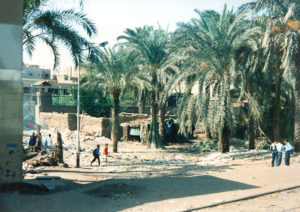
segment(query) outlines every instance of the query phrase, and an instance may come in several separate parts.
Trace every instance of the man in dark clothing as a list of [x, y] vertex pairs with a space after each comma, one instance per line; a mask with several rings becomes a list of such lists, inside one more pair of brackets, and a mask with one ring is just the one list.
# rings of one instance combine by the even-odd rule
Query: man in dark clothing
[[271, 166], [274, 167], [274, 163], [277, 159], [278, 155], [277, 146], [276, 148], [277, 141], [275, 141], [271, 144], [270, 149], [271, 153], [272, 151], [272, 157]]
[[36, 138], [34, 131], [30, 137], [29, 144], [29, 146], [35, 146]]
[[93, 163], [97, 158], [99, 166], [100, 166], [100, 157], [99, 159], [100, 153], [100, 145], [97, 145], [97, 148], [94, 149], [93, 154], [94, 158], [93, 159], [91, 162], [91, 167]]

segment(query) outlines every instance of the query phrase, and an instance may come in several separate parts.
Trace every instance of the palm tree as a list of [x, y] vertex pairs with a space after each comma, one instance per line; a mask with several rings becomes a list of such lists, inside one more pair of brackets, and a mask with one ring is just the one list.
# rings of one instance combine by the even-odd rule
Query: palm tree
[[144, 69], [150, 72], [151, 80], [151, 85], [152, 87], [150, 92], [151, 100], [151, 122], [149, 136], [147, 144], [148, 148], [161, 148], [163, 147], [161, 139], [159, 135], [158, 128], [157, 120], [158, 106], [158, 94], [157, 96], [159, 81], [158, 76], [158, 72], [163, 69], [166, 64], [168, 57], [169, 53], [167, 51], [169, 39], [168, 33], [160, 28], [156, 29], [150, 26], [145, 26], [141, 28], [136, 28], [135, 30], [129, 29], [124, 30], [125, 35], [119, 36], [117, 40], [125, 40], [127, 45], [132, 46], [139, 52]]
[[[269, 20], [269, 25], [268, 30], [265, 37], [266, 43], [276, 43], [277, 41], [277, 45], [281, 50], [281, 67], [283, 67], [285, 72], [291, 70], [295, 70], [295, 77], [296, 81], [295, 86], [295, 96], [294, 94], [295, 103], [294, 110], [295, 108], [294, 125], [294, 137], [295, 151], [300, 152], [300, 84], [300, 60], [299, 62], [300, 54], [300, 14], [299, 16], [300, 8], [300, 2], [296, 0], [274, 0], [268, 1], [258, 0], [242, 6], [245, 8], [250, 8], [258, 12], [263, 11], [267, 16]], [[270, 60], [266, 60], [266, 64], [270, 63]], [[281, 89], [279, 86], [277, 90]], [[276, 97], [279, 99], [281, 97]]]
[[[189, 63], [195, 64], [196, 68], [183, 71], [177, 78], [184, 80], [189, 76], [193, 76], [193, 82], [198, 83], [198, 96], [190, 96], [188, 100], [185, 108], [187, 116], [183, 121], [192, 118], [192, 122], [197, 123], [203, 121], [208, 127], [211, 132], [218, 136], [218, 150], [221, 152], [229, 152], [229, 137], [234, 124], [234, 115], [232, 105], [234, 98], [232, 94], [233, 89], [240, 86], [238, 79], [240, 68], [238, 64], [238, 58], [240, 54], [251, 48], [251, 40], [255, 38], [259, 32], [259, 28], [249, 28], [245, 13], [236, 13], [232, 11], [228, 11], [225, 5], [221, 14], [214, 11], [196, 11], [200, 18], [193, 19], [188, 23], [180, 23], [179, 28], [175, 35], [180, 43], [182, 43], [186, 54], [191, 57], [186, 60], [194, 60]], [[178, 111], [180, 113], [185, 111]]]
[[118, 150], [119, 121], [118, 114], [119, 116], [119, 110], [120, 96], [122, 92], [126, 86], [128, 82], [131, 82], [131, 78], [133, 77], [133, 73], [137, 70], [135, 60], [138, 56], [133, 52], [121, 47], [118, 49], [114, 48], [107, 51], [100, 51], [98, 60], [93, 60], [93, 62], [84, 67], [87, 71], [87, 73], [84, 77], [82, 81], [82, 85], [93, 86], [98, 86], [104, 89], [109, 91], [113, 99], [114, 103], [112, 113], [112, 130], [113, 152], [117, 152]]
[[[35, 48], [37, 41], [41, 41], [51, 48], [54, 55], [54, 67], [56, 67], [59, 63], [60, 56], [58, 50], [59, 43], [63, 43], [69, 50], [73, 58], [74, 63], [76, 67], [83, 61], [83, 50], [88, 49], [90, 54], [96, 54], [94, 46], [85, 36], [89, 38], [97, 33], [95, 26], [86, 16], [83, 12], [77, 12], [73, 9], [67, 10], [55, 10], [47, 8], [46, 3], [47, 5], [48, 0], [24, 0], [23, 32], [23, 42], [24, 50], [31, 56]], [[82, 32], [87, 35], [81, 36]]]

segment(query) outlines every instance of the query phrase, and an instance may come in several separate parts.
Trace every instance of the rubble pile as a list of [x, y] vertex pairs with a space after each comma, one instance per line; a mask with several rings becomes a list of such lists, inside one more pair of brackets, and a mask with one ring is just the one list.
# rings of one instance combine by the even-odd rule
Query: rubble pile
[[[206, 140], [201, 140], [196, 143], [192, 144], [188, 150], [189, 151], [196, 153], [209, 152], [214, 152], [218, 150], [218, 144], [216, 141], [212, 140]], [[249, 146], [249, 142], [247, 140], [231, 139], [230, 142], [230, 152], [238, 151], [243, 150], [247, 150]], [[268, 142], [257, 140], [256, 139], [255, 144], [256, 150], [268, 150], [269, 148], [269, 144], [266, 143]]]
[[[80, 132], [80, 141], [83, 142], [91, 141], [95, 140], [98, 135], [97, 136], [97, 132], [86, 132], [82, 131], [84, 132]], [[78, 137], [77, 131], [66, 131], [65, 135], [64, 136], [65, 139], [75, 141], [77, 140], [77, 135]]]
[[270, 153], [270, 151], [266, 150], [238, 150], [240, 151], [236, 151], [225, 153], [213, 153], [205, 157], [205, 160], [209, 161], [214, 160], [226, 159], [230, 158], [234, 158], [242, 159], [249, 158], [257, 156], [262, 156], [269, 155]]
[[58, 164], [58, 160], [56, 160], [54, 156], [54, 152], [46, 153], [48, 152], [42, 151], [34, 157], [30, 159], [23, 162], [23, 168], [24, 170], [28, 170], [34, 167], [43, 166], [57, 166]]
[[193, 144], [194, 145], [191, 145], [189, 149], [188, 150], [188, 151], [196, 153], [209, 152], [214, 152], [218, 150], [218, 146], [217, 142], [216, 142], [212, 140], [202, 140], [198, 142]]

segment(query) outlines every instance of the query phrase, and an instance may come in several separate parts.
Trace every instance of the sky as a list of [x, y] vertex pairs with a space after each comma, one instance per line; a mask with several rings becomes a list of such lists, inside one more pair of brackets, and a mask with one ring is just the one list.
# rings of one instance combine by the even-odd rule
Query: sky
[[[109, 47], [111, 47], [117, 42], [116, 39], [120, 34], [121, 36], [126, 28], [131, 28], [140, 27], [146, 25], [160, 26], [170, 32], [175, 31], [177, 22], [187, 22], [192, 18], [198, 17], [197, 16], [193, 9], [203, 10], [212, 9], [220, 12], [226, 2], [228, 9], [240, 7], [239, 6], [244, 3], [249, 2], [249, 0], [85, 0], [84, 11], [90, 20], [95, 23], [98, 31], [97, 35], [92, 38], [93, 43], [100, 43], [105, 41], [109, 41]], [[30, 64], [39, 65], [45, 68], [53, 68], [53, 57], [50, 49], [42, 43], [39, 43], [31, 59], [25, 52], [23, 58], [25, 64]], [[52, 0], [49, 5], [50, 6], [59, 9], [67, 9], [72, 8], [76, 5], [76, 0]], [[72, 59], [65, 48], [62, 47], [60, 52], [61, 56], [60, 67], [69, 66], [73, 66]]]

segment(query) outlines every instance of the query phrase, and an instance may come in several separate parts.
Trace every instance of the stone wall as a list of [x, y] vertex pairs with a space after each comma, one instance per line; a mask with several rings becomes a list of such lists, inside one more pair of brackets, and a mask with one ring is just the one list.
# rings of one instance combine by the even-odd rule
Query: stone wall
[[[67, 114], [69, 113], [57, 113], [55, 112], [51, 113], [47, 113], [41, 112], [40, 115], [40, 123], [43, 129], [54, 129], [77, 130], [77, 117], [75, 113]], [[81, 122], [80, 124], [82, 132], [87, 132], [95, 134], [98, 136], [103, 136], [109, 138], [111, 137], [111, 122], [110, 118], [106, 118], [102, 117], [97, 118], [86, 115], [81, 115]], [[147, 114], [143, 114], [121, 113], [119, 116], [120, 125], [127, 122], [131, 122], [137, 120], [142, 120], [150, 118]], [[120, 126], [120, 138], [122, 135], [122, 127]]]
[[[40, 122], [43, 128], [48, 129], [55, 129], [76, 130], [77, 128], [77, 119], [76, 114], [58, 113], [40, 113]], [[80, 130], [83, 132], [87, 132], [95, 134], [99, 136], [102, 136], [110, 138], [111, 126], [110, 122], [110, 118], [105, 118], [103, 117], [97, 118], [85, 115], [81, 115], [80, 118], [81, 116]]]

